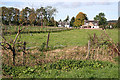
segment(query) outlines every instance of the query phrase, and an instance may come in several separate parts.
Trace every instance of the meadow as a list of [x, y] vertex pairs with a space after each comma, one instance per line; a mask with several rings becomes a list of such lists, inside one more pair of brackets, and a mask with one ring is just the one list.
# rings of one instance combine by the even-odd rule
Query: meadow
[[[98, 36], [102, 35], [100, 34], [104, 32], [101, 30], [95, 30], [79, 29], [73, 29], [75, 30], [66, 31], [58, 32], [54, 32], [50, 33], [50, 37], [49, 44], [50, 47], [57, 47], [64, 46], [62, 47], [71, 46], [83, 46], [87, 45], [89, 38], [88, 34], [94, 35], [92, 34], [96, 33]], [[46, 44], [47, 40], [48, 33], [27, 33], [29, 34], [25, 33], [27, 34], [20, 34], [20, 38], [21, 36], [20, 40], [27, 42], [27, 47], [32, 47], [36, 46], [40, 47], [45, 41]], [[106, 31], [113, 40], [116, 44], [118, 41], [118, 30], [116, 29], [107, 29]], [[7, 35], [9, 36], [5, 35], [9, 41], [15, 38], [16, 34], [12, 35], [8, 35], [10, 34]]]
[[[106, 53], [106, 55], [99, 55], [100, 59], [98, 60], [95, 59], [97, 58], [90, 60], [85, 60], [85, 59], [87, 48], [83, 48], [83, 47], [87, 46], [89, 38], [89, 35], [93, 35], [95, 32], [97, 36], [101, 36], [101, 33], [103, 33], [103, 30], [99, 30], [77, 29], [71, 29], [73, 30], [69, 30], [58, 32], [50, 32], [49, 48], [50, 49], [45, 51], [34, 49], [29, 51], [29, 48], [32, 47], [36, 47], [40, 49], [46, 45], [48, 34], [48, 32], [42, 33], [21, 33], [19, 38], [17, 40], [24, 41], [28, 44], [26, 46], [28, 49], [28, 53], [26, 58], [28, 59], [29, 58], [28, 62], [26, 62], [26, 65], [22, 66], [15, 66], [3, 65], [3, 73], [5, 79], [7, 77], [12, 78], [91, 78], [89, 79], [98, 78], [118, 78], [118, 57], [116, 57], [116, 56], [112, 58], [114, 60], [110, 60], [110, 56], [109, 53]], [[114, 42], [114, 43], [118, 43], [118, 30], [116, 29], [106, 29], [106, 33], [111, 37]], [[8, 40], [6, 41], [10, 41], [14, 39], [16, 35], [17, 34], [11, 34], [13, 35], [7, 34], [6, 33], [5, 38]], [[107, 58], [107, 59], [103, 60], [102, 58]], [[107, 60], [108, 59], [109, 59], [108, 62]], [[37, 64], [34, 63], [37, 62]]]

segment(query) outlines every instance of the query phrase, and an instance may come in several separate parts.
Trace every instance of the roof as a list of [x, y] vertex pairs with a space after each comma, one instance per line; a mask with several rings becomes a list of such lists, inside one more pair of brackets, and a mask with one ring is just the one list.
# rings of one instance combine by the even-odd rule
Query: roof
[[99, 21], [93, 20], [85, 20], [85, 22], [92, 22], [97, 23]]
[[110, 21], [106, 21], [109, 23], [115, 23], [119, 20], [108, 20]]
[[85, 24], [81, 26], [98, 26], [98, 21], [92, 20], [85, 20], [84, 23]]

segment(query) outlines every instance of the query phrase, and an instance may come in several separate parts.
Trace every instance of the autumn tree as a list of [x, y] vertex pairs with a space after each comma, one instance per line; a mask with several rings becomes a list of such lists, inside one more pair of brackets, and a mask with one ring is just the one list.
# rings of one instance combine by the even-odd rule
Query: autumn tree
[[70, 26], [74, 26], [75, 18], [76, 17], [72, 17], [70, 22]]
[[77, 27], [82, 26], [84, 24], [84, 20], [87, 20], [87, 15], [85, 13], [81, 12], [79, 12], [76, 17], [75, 20], [74, 25]]

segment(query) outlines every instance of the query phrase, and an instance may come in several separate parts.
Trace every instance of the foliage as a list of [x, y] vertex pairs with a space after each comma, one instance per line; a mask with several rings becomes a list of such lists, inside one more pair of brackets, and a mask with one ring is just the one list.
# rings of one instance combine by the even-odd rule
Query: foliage
[[49, 26], [56, 26], [56, 20], [55, 22], [54, 17], [52, 17], [48, 23]]
[[99, 21], [99, 25], [103, 25], [104, 29], [105, 27], [105, 26], [107, 23], [107, 19], [105, 18], [105, 14], [103, 13], [99, 13], [98, 16], [97, 14], [95, 18], [94, 16], [94, 20], [98, 20]]
[[52, 6], [48, 6], [44, 9], [46, 9], [49, 20], [53, 15], [57, 15], [54, 13], [57, 13], [57, 9], [56, 8], [52, 8]]
[[40, 51], [44, 51], [45, 49], [46, 44], [47, 43], [43, 42], [39, 50]]
[[31, 66], [27, 67], [29, 66], [19, 66], [13, 67], [4, 65], [3, 68], [2, 66], [4, 72], [3, 73], [4, 76], [8, 75], [14, 78], [118, 78], [118, 66], [115, 64], [109, 62], [97, 61], [87, 61], [79, 60], [81, 61], [71, 60], [60, 60], [54, 63], [52, 63], [44, 64], [40, 66], [41, 65], [36, 65], [32, 67]]
[[67, 21], [65, 22], [69, 21], [69, 16], [67, 14], [67, 18], [63, 21]]
[[30, 25], [28, 24], [33, 25], [37, 25], [41, 26], [39, 25], [48, 26], [52, 26], [50, 25], [54, 26], [55, 25], [56, 27], [57, 22], [54, 20], [53, 20], [56, 13], [57, 13], [57, 9], [52, 7], [53, 6], [48, 6], [44, 8], [44, 7], [39, 8], [35, 10], [33, 7], [32, 9], [28, 7], [23, 8], [21, 11], [19, 9], [12, 7], [8, 8], [6, 7], [2, 7], [2, 23], [5, 25], [18, 25], [24, 22], [24, 25]]
[[35, 23], [37, 15], [36, 14], [35, 10], [33, 8], [30, 12], [29, 19], [31, 25]]
[[9, 25], [14, 24], [18, 24], [19, 16], [19, 11], [20, 13], [19, 9], [11, 7], [10, 8], [2, 7], [2, 20], [3, 24], [8, 24]]
[[112, 26], [112, 30], [114, 28], [118, 28], [118, 23], [117, 22], [115, 23], [108, 23], [107, 28], [110, 29], [111, 29], [110, 26]]
[[19, 19], [18, 17], [20, 25], [21, 23], [25, 22], [25, 24], [28, 24], [29, 23], [28, 19], [29, 21], [28, 17], [29, 18], [31, 10], [29, 7], [24, 7], [26, 8], [21, 10], [19, 16], [18, 14]]
[[74, 28], [75, 17], [72, 17], [70, 22], [70, 26], [73, 26]]
[[75, 20], [74, 25], [77, 27], [79, 27], [84, 24], [84, 20], [87, 20], [87, 15], [85, 13], [81, 12], [79, 12], [76, 17]]

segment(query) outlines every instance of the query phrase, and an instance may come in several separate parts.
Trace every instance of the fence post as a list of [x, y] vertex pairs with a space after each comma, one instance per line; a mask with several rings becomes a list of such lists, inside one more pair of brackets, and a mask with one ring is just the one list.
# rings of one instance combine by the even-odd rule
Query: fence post
[[48, 36], [47, 41], [46, 48], [48, 48], [48, 44], [50, 35], [50, 32], [48, 32]]
[[86, 59], [89, 59], [90, 53], [90, 39], [88, 42], [88, 51], [86, 57]]
[[23, 45], [23, 65], [25, 65], [25, 56], [24, 56], [26, 48], [26, 42], [24, 42]]
[[96, 54], [96, 60], [98, 60], [99, 54], [99, 46], [96, 51], [97, 56]]

